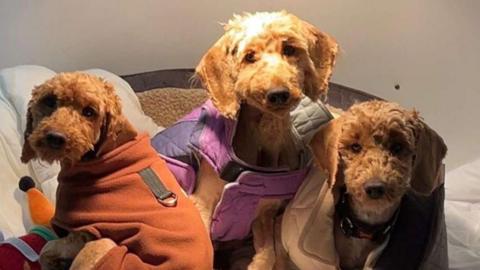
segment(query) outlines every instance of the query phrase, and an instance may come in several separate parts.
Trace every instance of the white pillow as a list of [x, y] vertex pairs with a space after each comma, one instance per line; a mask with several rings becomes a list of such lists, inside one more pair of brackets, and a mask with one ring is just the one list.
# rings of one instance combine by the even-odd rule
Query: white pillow
[[18, 188], [18, 182], [21, 176], [29, 174], [29, 171], [26, 165], [19, 162], [21, 150], [20, 135], [17, 129], [18, 123], [16, 113], [13, 106], [7, 101], [3, 93], [0, 93], [0, 113], [1, 117], [0, 132], [0, 229], [6, 236], [17, 235], [22, 235], [25, 231], [25, 227], [28, 226], [23, 219], [26, 202], [24, 198], [24, 194]]
[[445, 213], [447, 229], [449, 264], [451, 269], [480, 269], [480, 167], [480, 158], [474, 161], [446, 173], [445, 190], [446, 197], [445, 202]]
[[24, 234], [31, 224], [28, 216], [27, 203], [25, 194], [18, 189], [18, 182], [21, 176], [30, 175], [35, 179], [39, 179], [32, 168], [39, 164], [36, 162], [31, 162], [28, 166], [20, 162], [20, 158], [23, 141], [23, 130], [26, 123], [25, 118], [27, 105], [30, 98], [30, 94], [34, 85], [41, 83], [55, 74], [54, 72], [45, 68], [36, 66], [20, 66], [13, 68], [9, 68], [0, 70], [0, 115], [2, 115], [2, 122], [0, 126], [0, 201], [0, 230], [9, 235], [19, 235]]

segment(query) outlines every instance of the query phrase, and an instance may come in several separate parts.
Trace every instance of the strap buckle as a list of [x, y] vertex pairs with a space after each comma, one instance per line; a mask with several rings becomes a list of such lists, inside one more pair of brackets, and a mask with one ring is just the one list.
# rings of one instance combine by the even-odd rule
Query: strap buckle
[[175, 207], [177, 204], [177, 195], [174, 193], [169, 193], [171, 194], [167, 197], [163, 198], [159, 198], [157, 199], [163, 206], [168, 207]]
[[167, 189], [163, 182], [157, 175], [154, 170], [149, 167], [144, 169], [139, 172], [139, 174], [147, 186], [148, 186], [159, 203], [166, 207], [176, 207], [178, 198], [176, 194]]

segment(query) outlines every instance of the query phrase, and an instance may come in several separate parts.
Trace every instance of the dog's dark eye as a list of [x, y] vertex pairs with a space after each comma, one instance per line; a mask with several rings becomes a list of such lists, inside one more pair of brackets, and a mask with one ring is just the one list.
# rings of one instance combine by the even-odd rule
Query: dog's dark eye
[[402, 153], [404, 148], [404, 146], [400, 143], [395, 143], [391, 144], [389, 149], [392, 154], [394, 155], [398, 155]]
[[288, 56], [292, 56], [294, 55], [296, 51], [295, 47], [294, 47], [290, 45], [286, 45], [284, 46], [282, 51], [283, 55]]
[[49, 96], [44, 97], [41, 101], [42, 104], [49, 108], [54, 109], [57, 105], [57, 101], [56, 96], [52, 95], [47, 95]]
[[91, 117], [95, 116], [96, 112], [92, 107], [89, 106], [85, 107], [82, 111], [82, 115], [86, 117]]
[[360, 153], [362, 150], [362, 146], [358, 143], [354, 143], [350, 145], [350, 150], [355, 153]]
[[249, 52], [245, 55], [244, 60], [249, 63], [254, 63], [256, 61], [255, 56], [255, 52]]

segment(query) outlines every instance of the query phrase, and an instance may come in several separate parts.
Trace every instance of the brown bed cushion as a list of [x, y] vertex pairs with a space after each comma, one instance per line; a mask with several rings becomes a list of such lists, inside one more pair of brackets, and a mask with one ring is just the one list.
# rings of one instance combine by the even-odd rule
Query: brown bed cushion
[[143, 111], [154, 120], [156, 124], [164, 127], [168, 127], [183, 116], [190, 112], [194, 108], [202, 104], [208, 97], [207, 92], [203, 89], [164, 88], [159, 88], [137, 93], [137, 94], [142, 106]]

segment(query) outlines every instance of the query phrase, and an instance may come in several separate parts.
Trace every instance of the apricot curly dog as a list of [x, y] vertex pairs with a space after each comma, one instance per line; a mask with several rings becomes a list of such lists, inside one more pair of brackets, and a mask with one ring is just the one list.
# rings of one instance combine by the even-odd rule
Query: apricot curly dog
[[[87, 158], [86, 154], [94, 152], [98, 156], [111, 150], [136, 136], [136, 131], [121, 113], [121, 105], [112, 85], [93, 76], [81, 73], [62, 73], [36, 87], [33, 91], [27, 114], [27, 125], [25, 133], [25, 142], [21, 158], [24, 163], [35, 157], [48, 162], [60, 161], [62, 168], [73, 166], [77, 162]], [[107, 124], [111, 127], [106, 133]]]
[[[268, 168], [283, 168], [291, 171], [298, 170], [302, 165], [299, 151], [291, 131], [290, 112], [305, 95], [315, 100], [327, 93], [328, 84], [333, 68], [338, 47], [336, 42], [329, 36], [310, 24], [287, 12], [262, 12], [251, 14], [237, 15], [224, 26], [225, 33], [205, 54], [196, 69], [197, 74], [206, 88], [215, 107], [225, 117], [237, 121], [231, 144], [236, 156], [244, 163], [259, 171]], [[274, 265], [267, 254], [274, 252], [272, 239], [273, 229], [273, 218], [282, 200], [267, 198], [261, 200], [256, 207], [253, 228], [254, 243], [257, 254], [250, 265], [249, 269], [271, 269]], [[211, 227], [214, 211], [221, 198], [226, 182], [219, 175], [207, 160], [203, 159], [199, 167], [197, 184], [192, 196], [209, 231]]]
[[122, 113], [120, 100], [111, 84], [94, 76], [75, 72], [60, 74], [34, 88], [28, 110], [24, 145], [21, 158], [24, 163], [35, 157], [48, 162], [60, 161], [61, 167], [58, 182], [56, 209], [52, 224], [57, 233], [66, 237], [47, 243], [41, 253], [40, 262], [43, 269], [64, 269], [73, 261], [72, 269], [89, 269], [96, 267], [103, 269], [211, 269], [213, 260], [211, 242], [203, 227], [199, 213], [181, 189], [176, 180], [151, 145], [147, 135], [139, 135]]
[[418, 192], [428, 194], [438, 185], [437, 181], [442, 161], [446, 154], [447, 148], [441, 137], [424, 123], [417, 112], [407, 110], [395, 103], [380, 101], [369, 101], [352, 106], [349, 110], [326, 126], [312, 141], [312, 146], [319, 164], [330, 174], [330, 182], [340, 189], [339, 201], [336, 208], [335, 227], [335, 244], [342, 268], [351, 269], [363, 268], [370, 253], [384, 242], [394, 223], [403, 197], [410, 188]]

